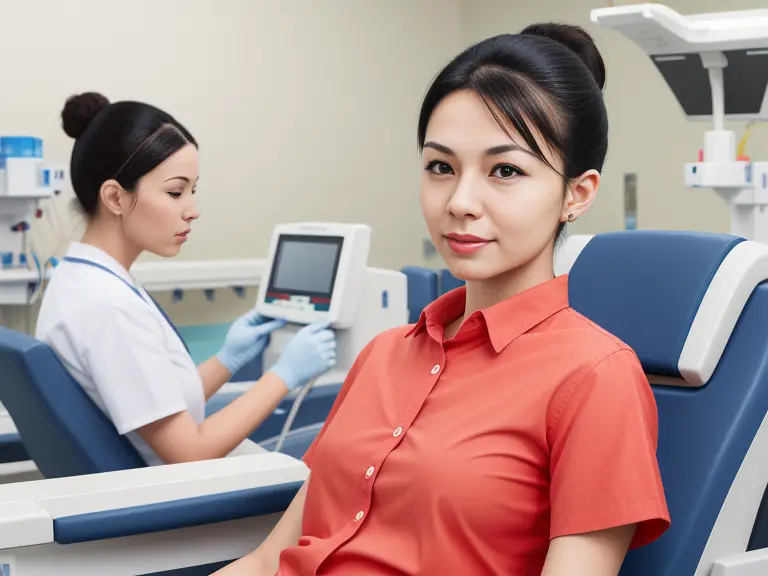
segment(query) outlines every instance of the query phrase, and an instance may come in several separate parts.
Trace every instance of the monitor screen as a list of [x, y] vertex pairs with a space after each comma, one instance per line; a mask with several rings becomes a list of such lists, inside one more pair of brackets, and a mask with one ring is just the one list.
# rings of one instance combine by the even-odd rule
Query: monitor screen
[[343, 237], [317, 236], [301, 236], [283, 235], [279, 240], [268, 291], [299, 295], [318, 295], [330, 298], [333, 291], [343, 241]]

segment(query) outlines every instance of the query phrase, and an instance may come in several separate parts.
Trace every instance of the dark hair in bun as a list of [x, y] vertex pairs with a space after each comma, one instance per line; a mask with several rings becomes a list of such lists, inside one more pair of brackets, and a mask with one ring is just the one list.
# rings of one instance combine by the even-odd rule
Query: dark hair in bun
[[85, 131], [89, 124], [98, 113], [109, 105], [109, 100], [101, 94], [94, 92], [87, 92], [85, 93], [73, 96], [67, 99], [65, 106], [62, 112], [62, 125], [64, 130], [67, 135], [74, 139], [79, 138]]
[[67, 98], [62, 114], [63, 130], [75, 140], [70, 165], [71, 180], [78, 201], [85, 214], [91, 216], [97, 213], [101, 186], [107, 180], [114, 179], [127, 191], [134, 192], [140, 179], [180, 149], [189, 144], [197, 146], [195, 139], [180, 123], [167, 113], [149, 104], [127, 101], [112, 103], [102, 95], [92, 91]]
[[587, 31], [578, 26], [553, 23], [538, 23], [527, 27], [520, 33], [545, 37], [564, 45], [573, 51], [582, 61], [590, 71], [598, 86], [603, 90], [606, 77], [606, 73], [603, 59], [594, 41]]
[[[506, 132], [511, 127], [518, 132], [530, 150], [543, 162], [551, 166], [534, 136], [536, 131], [563, 161], [562, 177], [567, 181], [591, 169], [602, 170], [608, 147], [608, 120], [602, 92], [605, 81], [605, 67], [599, 51], [589, 34], [578, 26], [553, 23], [539, 23], [528, 26], [518, 34], [505, 34], [486, 39], [468, 48], [451, 61], [437, 76], [429, 88], [422, 105], [417, 133], [419, 149], [423, 148], [428, 123], [435, 108], [444, 98], [456, 91], [471, 90], [480, 95]], [[561, 223], [556, 233], [558, 237], [563, 233], [565, 225]]]

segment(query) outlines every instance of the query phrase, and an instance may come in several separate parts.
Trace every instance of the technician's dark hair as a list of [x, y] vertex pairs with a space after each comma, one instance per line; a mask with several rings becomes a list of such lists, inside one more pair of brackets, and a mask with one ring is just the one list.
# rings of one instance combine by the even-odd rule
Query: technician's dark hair
[[[472, 90], [482, 98], [501, 127], [509, 134], [509, 127], [514, 128], [537, 158], [554, 169], [544, 155], [533, 134], [535, 130], [562, 160], [564, 167], [562, 174], [565, 182], [591, 169], [602, 171], [608, 144], [608, 120], [602, 92], [605, 81], [605, 68], [601, 55], [590, 35], [581, 27], [554, 23], [541, 23], [528, 26], [518, 34], [504, 34], [481, 41], [462, 52], [439, 73], [428, 90], [421, 109], [418, 127], [418, 150], [423, 150], [428, 122], [436, 106], [451, 93], [462, 90]], [[565, 223], [558, 226], [557, 237], [564, 231]]]
[[61, 115], [63, 128], [66, 134], [75, 139], [70, 168], [71, 179], [76, 197], [82, 209], [87, 215], [92, 216], [97, 213], [101, 186], [106, 180], [115, 179], [126, 191], [135, 192], [140, 179], [187, 144], [198, 145], [191, 134], [169, 114], [153, 106], [141, 102], [123, 101], [110, 104], [109, 100], [99, 93], [87, 92], [68, 98]]

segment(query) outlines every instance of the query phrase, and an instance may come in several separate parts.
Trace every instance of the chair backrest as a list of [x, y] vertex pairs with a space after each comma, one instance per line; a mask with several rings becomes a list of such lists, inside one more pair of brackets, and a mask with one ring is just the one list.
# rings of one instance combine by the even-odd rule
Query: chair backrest
[[438, 294], [438, 275], [436, 271], [425, 268], [413, 266], [408, 266], [401, 269], [407, 280], [407, 303], [409, 314], [409, 323], [416, 323], [425, 307], [437, 298]]
[[118, 434], [116, 428], [87, 395], [82, 388], [69, 374], [51, 348], [31, 337], [0, 326], [0, 401], [8, 411], [16, 426], [26, 450], [45, 478], [62, 477], [144, 467], [145, 463], [129, 441]]
[[726, 235], [679, 232], [634, 231], [595, 235], [582, 249], [569, 272], [569, 295], [571, 306], [630, 345], [639, 357], [653, 387], [659, 414], [658, 458], [673, 526], [654, 544], [629, 552], [620, 576], [671, 576], [708, 574], [713, 561], [722, 556], [744, 552], [768, 527], [768, 514], [757, 515], [768, 478], [768, 425], [764, 424], [768, 406], [768, 283], [768, 246]]

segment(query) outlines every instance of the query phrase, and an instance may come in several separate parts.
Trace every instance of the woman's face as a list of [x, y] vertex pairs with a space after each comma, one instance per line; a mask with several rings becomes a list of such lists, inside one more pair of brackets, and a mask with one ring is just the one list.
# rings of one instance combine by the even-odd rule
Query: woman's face
[[191, 230], [191, 222], [199, 217], [194, 198], [195, 190], [198, 178], [198, 149], [191, 144], [182, 148], [140, 179], [135, 193], [123, 192], [120, 196], [121, 213], [125, 215], [121, 220], [123, 231], [130, 241], [139, 248], [164, 257], [172, 257], [178, 253]]
[[536, 134], [537, 142], [556, 171], [535, 157], [518, 134], [510, 128], [511, 139], [500, 126], [482, 99], [471, 90], [455, 92], [443, 99], [433, 112], [427, 127], [423, 155], [424, 171], [421, 184], [421, 206], [432, 240], [454, 276], [468, 281], [488, 280], [516, 271], [534, 262], [541, 262], [552, 272], [552, 256], [556, 231], [560, 222], [567, 221], [569, 213], [584, 211], [573, 205], [570, 189], [567, 194], [560, 161]]

